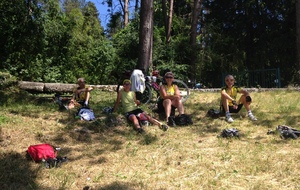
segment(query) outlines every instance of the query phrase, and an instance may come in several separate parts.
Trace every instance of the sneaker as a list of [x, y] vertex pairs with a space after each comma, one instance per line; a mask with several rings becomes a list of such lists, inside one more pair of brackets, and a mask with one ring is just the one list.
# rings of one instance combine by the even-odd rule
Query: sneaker
[[226, 116], [226, 121], [229, 123], [235, 122], [234, 121], [231, 116]]
[[144, 133], [144, 129], [143, 128], [139, 128], [138, 129], [137, 128], [138, 134], [140, 134]]
[[162, 124], [161, 127], [163, 131], [167, 131], [168, 130], [168, 126], [164, 124]]
[[257, 121], [257, 119], [253, 114], [249, 114], [251, 115], [248, 115], [249, 119], [253, 121]]
[[175, 121], [174, 121], [173, 117], [168, 117], [168, 121], [167, 124], [172, 127], [175, 127], [176, 125]]

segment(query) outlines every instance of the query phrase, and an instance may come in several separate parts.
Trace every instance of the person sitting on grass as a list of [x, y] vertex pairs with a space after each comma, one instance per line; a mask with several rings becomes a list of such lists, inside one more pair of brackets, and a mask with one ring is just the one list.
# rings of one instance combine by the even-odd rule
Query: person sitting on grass
[[140, 101], [136, 99], [136, 95], [135, 92], [130, 90], [131, 86], [131, 81], [127, 79], [126, 78], [123, 82], [123, 89], [122, 89], [118, 92], [117, 99], [113, 108], [112, 112], [116, 111], [119, 105], [120, 101], [126, 118], [130, 121], [133, 122], [134, 128], [139, 132], [137, 133], [142, 133], [145, 131], [144, 130], [140, 124], [137, 115], [143, 113], [150, 123], [155, 124], [159, 126], [164, 130], [168, 130], [168, 126], [156, 120], [148, 115], [148, 114], [138, 107], [140, 105]]
[[[251, 105], [252, 100], [249, 93], [246, 90], [236, 86], [234, 84], [235, 81], [233, 76], [228, 74], [225, 78], [226, 87], [222, 87], [221, 94], [222, 112], [226, 117], [226, 121], [230, 123], [234, 122], [234, 121], [231, 116], [230, 113], [238, 113], [244, 105], [248, 113], [248, 116], [250, 120], [255, 121], [257, 120], [255, 116], [253, 114], [250, 108], [250, 103]], [[242, 94], [238, 102], [236, 100], [237, 96], [237, 92]]]
[[94, 89], [91, 87], [86, 85], [85, 82], [84, 78], [79, 78], [77, 83], [78, 85], [78, 86], [75, 90], [74, 88], [73, 96], [71, 100], [69, 105], [69, 109], [76, 107], [88, 107], [88, 105], [90, 97], [90, 92]]
[[184, 114], [184, 108], [181, 99], [180, 92], [177, 85], [173, 84], [174, 76], [175, 75], [171, 72], [166, 72], [164, 76], [166, 84], [161, 85], [160, 88], [160, 99], [158, 103], [158, 110], [164, 110], [166, 115], [167, 123], [170, 126], [176, 126], [174, 119], [171, 116], [171, 109], [177, 108], [179, 113], [179, 115]]

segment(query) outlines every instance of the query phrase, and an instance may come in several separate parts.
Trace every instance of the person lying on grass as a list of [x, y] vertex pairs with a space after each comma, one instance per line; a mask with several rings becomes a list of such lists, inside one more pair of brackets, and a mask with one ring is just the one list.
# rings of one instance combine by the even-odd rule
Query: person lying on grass
[[119, 105], [120, 100], [122, 105], [125, 116], [129, 121], [133, 122], [134, 128], [139, 132], [137, 133], [142, 133], [145, 131], [144, 130], [140, 124], [137, 115], [143, 113], [148, 120], [150, 122], [159, 126], [164, 130], [168, 130], [168, 126], [151, 117], [138, 107], [140, 105], [140, 101], [136, 99], [136, 97], [135, 92], [130, 90], [131, 86], [131, 81], [127, 79], [126, 78], [123, 82], [123, 89], [122, 89], [118, 92], [117, 99], [114, 106], [112, 112], [116, 111]]
[[[252, 100], [250, 96], [250, 93], [246, 91], [246, 90], [236, 86], [234, 84], [235, 81], [233, 76], [228, 74], [225, 78], [225, 80], [226, 86], [222, 88], [221, 93], [222, 114], [223, 113], [225, 113], [226, 119], [226, 121], [230, 123], [234, 122], [234, 121], [231, 116], [230, 113], [238, 113], [244, 105], [248, 113], [248, 116], [250, 120], [255, 121], [257, 120], [255, 116], [253, 114], [250, 108], [250, 103], [251, 105]], [[238, 102], [236, 100], [237, 96], [237, 92], [242, 94]]]

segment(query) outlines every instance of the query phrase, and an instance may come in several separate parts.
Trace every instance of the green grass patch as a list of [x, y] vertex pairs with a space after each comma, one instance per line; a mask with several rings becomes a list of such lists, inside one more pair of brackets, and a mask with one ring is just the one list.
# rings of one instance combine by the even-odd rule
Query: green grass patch
[[[235, 122], [231, 124], [227, 123], [223, 117], [216, 119], [206, 117], [206, 113], [210, 108], [219, 109], [220, 93], [204, 92], [191, 92], [191, 96], [185, 104], [185, 112], [192, 116], [194, 124], [186, 127], [174, 127], [165, 132], [153, 125], [145, 128], [146, 133], [138, 136], [131, 125], [127, 123], [120, 108], [117, 113], [109, 115], [102, 113], [103, 108], [108, 106], [112, 107], [116, 98], [116, 92], [93, 91], [90, 105], [94, 110], [97, 120], [90, 123], [73, 118], [75, 110], [61, 112], [51, 98], [55, 94], [40, 96], [16, 90], [1, 92], [8, 99], [1, 99], [2, 108], [0, 112], [0, 170], [5, 171], [0, 177], [0, 186], [6, 189], [81, 189], [85, 188], [98, 189], [215, 189], [299, 189], [299, 170], [297, 162], [300, 158], [299, 151], [299, 140], [282, 140], [278, 134], [266, 135], [269, 129], [273, 130], [279, 125], [288, 125], [295, 128], [299, 128], [300, 104], [300, 97], [296, 91], [289, 90], [285, 91], [255, 92], [251, 93], [253, 99], [252, 110], [259, 121], [253, 122], [249, 121], [244, 107], [239, 114], [232, 115]], [[48, 143], [61, 148], [60, 155], [69, 157], [69, 161], [63, 164], [61, 168], [45, 169], [43, 165], [26, 160], [25, 152], [30, 144]], [[237, 128], [241, 135], [240, 139], [229, 139], [217, 138], [224, 128]], [[146, 104], [141, 107], [157, 119], [159, 117], [151, 111]]]

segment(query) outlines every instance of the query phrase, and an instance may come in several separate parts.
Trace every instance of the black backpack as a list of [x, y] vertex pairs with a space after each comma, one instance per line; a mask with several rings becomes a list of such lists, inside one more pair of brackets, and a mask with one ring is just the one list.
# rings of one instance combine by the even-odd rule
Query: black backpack
[[240, 137], [239, 132], [236, 128], [233, 128], [229, 129], [225, 129], [221, 132], [220, 137], [227, 138], [235, 137], [239, 138]]
[[190, 116], [189, 116], [185, 114], [180, 114], [182, 115], [175, 116], [174, 120], [176, 124], [176, 125], [181, 126], [192, 125], [193, 123], [193, 122]]
[[212, 118], [215, 119], [220, 117], [221, 115], [221, 114], [220, 110], [212, 109], [210, 109], [209, 111], [208, 109], [207, 116]]
[[280, 133], [280, 137], [284, 139], [293, 138], [291, 139], [296, 139], [300, 137], [300, 131], [296, 129], [283, 125], [278, 125], [276, 129], [278, 129], [276, 130]]

